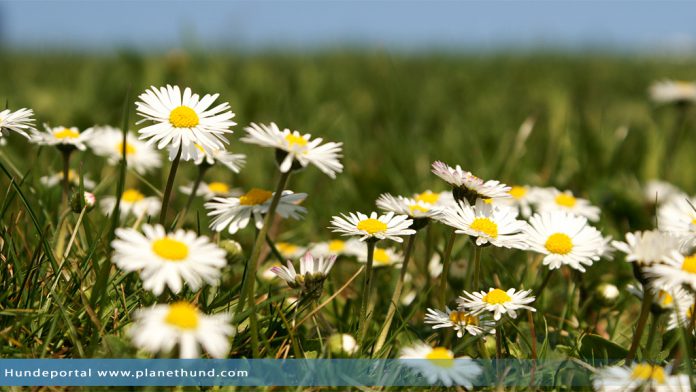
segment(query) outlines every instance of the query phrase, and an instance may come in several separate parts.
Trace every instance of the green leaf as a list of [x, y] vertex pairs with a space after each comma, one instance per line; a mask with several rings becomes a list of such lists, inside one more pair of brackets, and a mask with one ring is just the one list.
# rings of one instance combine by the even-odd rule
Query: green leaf
[[626, 357], [628, 351], [621, 346], [598, 335], [589, 334], [582, 337], [580, 344], [579, 353], [587, 362], [602, 361], [605, 363], [613, 363], [622, 360]]

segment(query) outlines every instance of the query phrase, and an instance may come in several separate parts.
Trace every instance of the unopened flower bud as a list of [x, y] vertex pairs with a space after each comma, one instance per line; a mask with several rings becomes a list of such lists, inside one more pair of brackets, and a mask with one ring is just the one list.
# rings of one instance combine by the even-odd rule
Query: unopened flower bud
[[76, 213], [80, 213], [84, 207], [85, 208], [87, 213], [92, 210], [96, 204], [96, 199], [95, 195], [89, 192], [84, 192], [83, 196], [80, 201], [79, 192], [75, 192], [77, 193], [73, 193], [70, 199], [70, 203], [72, 211]]
[[328, 345], [331, 352], [334, 356], [350, 356], [354, 354], [358, 351], [358, 345], [354, 337], [348, 334], [334, 334], [329, 337], [328, 341]]

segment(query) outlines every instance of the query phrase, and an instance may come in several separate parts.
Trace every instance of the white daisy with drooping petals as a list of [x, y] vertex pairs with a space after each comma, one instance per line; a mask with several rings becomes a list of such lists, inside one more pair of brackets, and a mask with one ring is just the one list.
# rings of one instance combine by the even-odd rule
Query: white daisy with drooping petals
[[285, 153], [279, 166], [281, 172], [285, 173], [291, 170], [294, 162], [298, 162], [301, 167], [306, 167], [310, 162], [331, 178], [335, 178], [336, 174], [342, 172], [343, 166], [340, 160], [342, 156], [342, 143], [330, 142], [322, 144], [323, 138], [316, 138], [312, 139], [310, 134], [305, 134], [287, 129], [280, 130], [274, 122], [268, 125], [251, 123], [245, 130], [248, 134], [240, 141], [277, 149]]
[[556, 269], [565, 265], [585, 273], [585, 266], [589, 266], [600, 259], [605, 250], [605, 239], [598, 230], [589, 225], [586, 218], [559, 211], [534, 214], [530, 219], [526, 231], [530, 250], [546, 255], [543, 260], [543, 264], [547, 265], [549, 269]]
[[657, 263], [661, 263], [663, 259], [676, 249], [680, 249], [680, 238], [664, 232], [653, 230], [651, 231], [640, 231], [632, 233], [626, 233], [626, 242], [616, 241], [612, 242], [613, 247], [626, 254], [625, 261], [637, 263], [641, 267], [646, 267]]
[[214, 149], [223, 149], [228, 142], [223, 135], [233, 133], [229, 128], [237, 124], [231, 119], [235, 116], [227, 102], [211, 107], [214, 101], [218, 98], [220, 94], [207, 94], [201, 98], [192, 92], [190, 88], [185, 88], [183, 94], [178, 86], [168, 86], [157, 88], [153, 86], [138, 97], [140, 101], [136, 102], [136, 110], [143, 119], [137, 123], [151, 121], [155, 123], [139, 130], [140, 139], [147, 140], [148, 145], [156, 145], [158, 149], [170, 148], [175, 150], [175, 156], [181, 146], [181, 159], [186, 161], [196, 159], [199, 154], [198, 146], [211, 154]]
[[690, 81], [670, 80], [663, 80], [652, 83], [649, 90], [650, 97], [654, 102], [662, 104], [675, 103], [692, 103], [696, 102], [696, 83]]
[[477, 198], [490, 199], [503, 198], [507, 198], [511, 197], [509, 193], [510, 187], [495, 180], [491, 180], [485, 181], [469, 172], [464, 170], [458, 165], [453, 168], [441, 161], [437, 161], [432, 164], [432, 172], [456, 188], [461, 188], [469, 194], [473, 195], [471, 202]]
[[392, 212], [399, 214], [407, 215], [412, 218], [431, 218], [439, 214], [440, 208], [433, 205], [422, 200], [418, 200], [401, 196], [396, 196], [386, 193], [381, 195], [380, 195], [376, 202], [377, 207], [385, 211]]
[[453, 352], [444, 347], [432, 347], [422, 342], [418, 342], [412, 346], [403, 348], [400, 353], [400, 362], [409, 367], [415, 370], [427, 379], [429, 383], [434, 384], [441, 383], [445, 386], [449, 387], [454, 385], [463, 387], [469, 389], [473, 389], [473, 383], [482, 372], [481, 367], [474, 361], [467, 357], [463, 357], [455, 358]]
[[498, 288], [490, 288], [488, 292], [483, 291], [470, 293], [466, 291], [463, 292], [464, 296], [460, 296], [457, 300], [458, 305], [470, 311], [476, 315], [486, 312], [491, 312], [495, 321], [500, 320], [503, 315], [507, 315], [513, 319], [517, 317], [517, 311], [521, 309], [526, 309], [532, 311], [537, 311], [527, 304], [531, 303], [536, 299], [531, 294], [532, 290], [518, 291], [513, 288], [504, 291]]
[[524, 249], [528, 248], [525, 230], [528, 224], [524, 221], [517, 220], [517, 210], [510, 207], [492, 205], [479, 198], [474, 207], [460, 201], [456, 207], [443, 209], [438, 220], [456, 229], [456, 233], [468, 235], [476, 239], [476, 245], [481, 246], [489, 243], [497, 247]]
[[160, 304], [136, 311], [133, 324], [128, 330], [128, 334], [137, 347], [153, 354], [160, 353], [169, 354], [177, 346], [180, 359], [192, 359], [199, 358], [200, 354], [199, 346], [213, 358], [224, 358], [228, 355], [230, 348], [229, 337], [234, 334], [234, 327], [230, 324], [231, 315], [227, 313], [212, 315], [206, 315], [198, 310], [195, 306], [186, 302], [177, 302], [172, 304]]
[[630, 367], [624, 366], [612, 366], [600, 369], [593, 377], [593, 386], [596, 392], [602, 392], [662, 391], [667, 392], [690, 391], [689, 380], [688, 376], [682, 375], [671, 375], [671, 369], [647, 363], [634, 363]]
[[466, 334], [476, 336], [495, 333], [494, 323], [489, 320], [483, 319], [479, 316], [470, 313], [460, 309], [451, 310], [446, 307], [444, 312], [436, 309], [428, 308], [425, 317], [424, 323], [431, 324], [433, 329], [447, 328], [451, 328], [456, 331], [457, 337], [461, 338]]
[[[53, 187], [62, 183], [64, 174], [60, 171], [48, 176], [42, 176], [39, 180], [41, 184], [47, 187]], [[78, 173], [74, 170], [70, 169], [68, 172], [68, 180], [71, 185], [78, 187], [80, 179]], [[86, 189], [92, 189], [96, 186], [95, 182], [83, 175], [83, 187]]]
[[659, 264], [654, 264], [644, 270], [647, 277], [651, 277], [654, 281], [654, 285], [668, 291], [684, 286], [696, 292], [696, 254], [685, 255], [674, 249], [669, 255], [663, 258], [663, 262]]
[[[243, 194], [242, 190], [235, 188], [231, 188], [228, 184], [219, 181], [207, 182], [201, 181], [196, 192], [196, 196], [203, 197], [206, 201], [217, 197], [239, 196]], [[194, 183], [183, 186], [179, 186], [179, 190], [184, 194], [188, 195], [192, 194]]]
[[554, 188], [539, 188], [537, 197], [538, 208], [540, 213], [549, 212], [561, 211], [584, 217], [591, 221], [598, 221], [600, 216], [600, 209], [585, 199], [575, 197], [571, 191], [560, 191]]
[[330, 229], [335, 232], [350, 236], [359, 236], [361, 241], [369, 240], [381, 240], [386, 239], [401, 243], [404, 240], [400, 237], [416, 234], [415, 230], [409, 228], [414, 221], [406, 215], [395, 215], [392, 211], [382, 216], [373, 211], [369, 216], [362, 213], [358, 212], [347, 215], [335, 216], [332, 219]]
[[[93, 136], [87, 142], [92, 151], [97, 155], [107, 158], [109, 164], [114, 165], [119, 163], [123, 154], [123, 134], [121, 130], [110, 126], [97, 126], [87, 129], [93, 131]], [[155, 169], [161, 167], [161, 155], [149, 145], [138, 139], [130, 131], [127, 135], [125, 149], [127, 166], [140, 174], [144, 174], [150, 172]]]
[[115, 253], [112, 260], [120, 269], [129, 272], [137, 271], [143, 282], [143, 288], [152, 292], [156, 295], [160, 295], [166, 286], [175, 294], [179, 293], [185, 283], [194, 291], [199, 289], [205, 283], [212, 285], [217, 285], [220, 277], [220, 271], [227, 263], [224, 250], [220, 248], [204, 236], [199, 236], [193, 231], [178, 230], [172, 233], [167, 233], [162, 225], [153, 226], [145, 224], [142, 228], [143, 233], [131, 228], [127, 229], [120, 228], [116, 230], [117, 238], [112, 243]]
[[[264, 215], [268, 212], [274, 193], [263, 189], [254, 188], [238, 197], [221, 198], [217, 197], [206, 203], [205, 208], [209, 210], [208, 215], [213, 218], [210, 224], [210, 228], [218, 232], [227, 229], [229, 233], [233, 234], [247, 226], [250, 219], [254, 217], [255, 225], [260, 230], [263, 226]], [[298, 205], [307, 197], [307, 193], [297, 193], [287, 190], [282, 193], [276, 210], [277, 214], [284, 218], [301, 219], [306, 212], [306, 208]]]
[[[120, 215], [120, 219], [124, 220], [131, 216], [137, 218], [157, 215], [160, 211], [161, 205], [161, 201], [158, 197], [150, 196], [146, 196], [136, 189], [126, 189], [122, 194], [119, 207]], [[100, 205], [103, 213], [108, 216], [112, 213], [116, 203], [116, 197], [112, 196], [104, 196], [101, 201]]]
[[55, 146], [61, 149], [77, 149], [83, 151], [87, 149], [87, 144], [93, 136], [93, 129], [88, 129], [82, 132], [80, 132], [76, 127], [67, 127], [61, 126], [52, 128], [45, 124], [44, 125], [45, 131], [33, 130], [30, 140], [39, 145], [46, 145]]
[[6, 131], [13, 131], [27, 138], [31, 138], [29, 134], [36, 131], [34, 124], [33, 111], [30, 109], [22, 108], [15, 111], [11, 111], [8, 109], [0, 110], [0, 139], [5, 135]]

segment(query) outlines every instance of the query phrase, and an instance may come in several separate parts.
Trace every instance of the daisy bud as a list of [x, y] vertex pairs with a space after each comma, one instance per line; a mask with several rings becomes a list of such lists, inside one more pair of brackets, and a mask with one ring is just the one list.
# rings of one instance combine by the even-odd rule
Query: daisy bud
[[337, 356], [350, 356], [354, 354], [358, 351], [358, 345], [355, 339], [352, 335], [348, 334], [334, 334], [329, 337], [328, 341], [328, 345], [332, 355]]
[[604, 283], [597, 286], [596, 290], [596, 294], [603, 306], [609, 307], [616, 303], [620, 293], [618, 288], [614, 285], [609, 283]]
[[86, 208], [86, 212], [90, 212], [96, 204], [96, 198], [94, 194], [89, 192], [84, 192], [83, 196], [81, 201], [77, 193], [73, 193], [70, 200], [70, 204], [73, 212], [77, 213], [81, 212], [83, 208]]
[[243, 257], [243, 250], [241, 246], [237, 241], [231, 240], [224, 240], [219, 243], [219, 247], [226, 251], [227, 260], [231, 261], [235, 259]]

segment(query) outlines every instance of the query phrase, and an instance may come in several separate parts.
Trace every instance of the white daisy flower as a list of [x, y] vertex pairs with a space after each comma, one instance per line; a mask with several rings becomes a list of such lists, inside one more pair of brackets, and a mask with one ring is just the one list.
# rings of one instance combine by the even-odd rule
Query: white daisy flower
[[649, 180], [645, 185], [643, 189], [644, 200], [649, 203], [660, 205], [676, 196], [677, 197], [683, 196], [684, 192], [676, 186], [665, 181], [657, 180]]
[[456, 203], [451, 191], [435, 192], [430, 191], [432, 190], [427, 190], [420, 193], [413, 194], [411, 198], [419, 203], [424, 203], [436, 207], [445, 207], [455, 205]]
[[684, 194], [682, 198], [677, 196], [671, 198], [658, 208], [657, 217], [657, 223], [658, 229], [672, 234], [678, 236], [692, 237], [696, 235], [696, 197], [689, 197]]
[[[62, 183], [64, 174], [60, 171], [48, 176], [42, 176], [39, 180], [41, 184], [47, 187], [53, 187]], [[68, 179], [71, 185], [78, 187], [80, 179], [78, 173], [71, 169], [68, 172]], [[92, 189], [97, 185], [91, 180], [83, 175], [83, 185], [85, 189]]]
[[280, 130], [274, 122], [269, 125], [251, 123], [245, 130], [247, 134], [241, 141], [266, 147], [274, 148], [284, 153], [278, 155], [280, 171], [284, 173], [290, 171], [293, 166], [293, 162], [297, 162], [302, 167], [306, 167], [310, 162], [331, 178], [335, 178], [336, 173], [342, 173], [343, 166], [339, 159], [342, 157], [342, 143], [330, 142], [321, 145], [323, 138], [311, 139], [311, 134], [302, 134], [297, 131], [291, 131], [287, 129]]
[[302, 256], [307, 252], [307, 248], [303, 247], [287, 242], [276, 242], [275, 246], [278, 251], [284, 258], [289, 259], [294, 259], [298, 258]]
[[524, 185], [516, 185], [511, 187], [508, 193], [512, 197], [506, 198], [500, 198], [492, 199], [493, 205], [501, 205], [515, 208], [520, 216], [527, 218], [532, 215], [532, 207], [538, 200], [538, 195], [537, 188]]
[[147, 140], [147, 144], [151, 145], [156, 144], [158, 149], [172, 148], [176, 150], [175, 156], [181, 145], [181, 159], [187, 161], [196, 159], [199, 154], [198, 146], [211, 153], [216, 149], [224, 149], [224, 144], [228, 143], [224, 135], [232, 132], [229, 128], [237, 124], [231, 119], [235, 116], [227, 102], [209, 108], [220, 94], [207, 94], [201, 98], [197, 94], [193, 94], [190, 88], [185, 88], [182, 95], [179, 86], [168, 86], [158, 88], [152, 87], [139, 96], [141, 101], [136, 102], [136, 110], [143, 119], [139, 123], [150, 120], [156, 124], [139, 129], [140, 139]]
[[[238, 197], [221, 198], [217, 197], [206, 203], [205, 208], [209, 210], [208, 215], [213, 218], [210, 224], [211, 229], [219, 232], [227, 228], [229, 233], [233, 234], [246, 227], [250, 219], [254, 217], [255, 225], [260, 230], [263, 226], [264, 215], [268, 212], [274, 193], [263, 189], [253, 188], [248, 192]], [[284, 218], [301, 219], [306, 212], [305, 208], [298, 205], [307, 197], [307, 193], [297, 193], [287, 190], [282, 193], [276, 210], [277, 214]]]
[[[403, 255], [400, 253], [390, 248], [383, 248], [375, 246], [373, 257], [373, 268], [386, 267], [390, 267], [401, 268], [401, 264], [403, 263]], [[363, 245], [359, 254], [358, 255], [358, 261], [361, 263], [367, 263], [367, 249]]]
[[680, 248], [680, 239], [667, 233], [662, 232], [655, 230], [650, 231], [640, 231], [626, 234], [626, 242], [617, 241], [613, 241], [612, 244], [616, 249], [626, 254], [625, 261], [637, 263], [639, 267], [644, 267], [659, 263], [674, 250]]
[[645, 269], [645, 275], [654, 279], [654, 285], [669, 291], [679, 287], [684, 286], [696, 292], [696, 254], [686, 256], [675, 250], [673, 250], [670, 254], [663, 259], [663, 263], [659, 264], [654, 264]]
[[300, 274], [297, 273], [292, 263], [288, 259], [287, 266], [272, 267], [271, 271], [286, 282], [289, 287], [302, 289], [302, 294], [317, 298], [320, 297], [323, 288], [323, 284], [335, 262], [336, 256], [334, 255], [327, 258], [321, 257], [313, 257], [311, 253], [306, 253], [300, 260]]
[[492, 312], [495, 321], [501, 320], [502, 315], [508, 314], [513, 319], [517, 317], [517, 310], [522, 309], [526, 309], [532, 311], [537, 311], [532, 307], [527, 305], [535, 300], [535, 297], [530, 296], [532, 290], [521, 291], [511, 288], [506, 291], [496, 288], [490, 288], [488, 292], [483, 291], [470, 293], [466, 291], [463, 292], [464, 296], [460, 296], [457, 301], [459, 306], [469, 310], [476, 315], [486, 312]]
[[86, 150], [86, 145], [93, 136], [93, 129], [88, 129], [82, 132], [80, 132], [76, 127], [65, 127], [61, 126], [52, 128], [45, 124], [44, 125], [45, 131], [33, 130], [30, 140], [37, 144], [55, 146], [61, 149], [66, 149], [70, 150], [74, 149], [78, 149], [82, 151]]
[[[198, 155], [194, 160], [195, 165], [200, 165], [204, 162], [208, 165], [213, 165], [216, 163], [220, 163], [235, 173], [239, 173], [246, 163], [246, 154], [237, 154], [221, 149], [214, 149], [207, 151], [198, 145]], [[172, 151], [170, 149], [170, 159], [176, 156], [176, 151], [174, 151], [174, 156], [171, 155]]]
[[[93, 137], [86, 141], [95, 154], [107, 158], [110, 165], [117, 165], [120, 161], [122, 157], [123, 147], [123, 134], [121, 130], [110, 126], [99, 126], [87, 129], [93, 131]], [[133, 134], [129, 132], [126, 138], [126, 158], [127, 166], [132, 168], [137, 172], [141, 174], [147, 173], [161, 166], [161, 157], [159, 153], [150, 146], [139, 140]]]
[[506, 185], [494, 180], [485, 181], [477, 177], [470, 172], [463, 170], [458, 164], [454, 169], [441, 161], [437, 161], [432, 164], [432, 172], [447, 182], [455, 188], [459, 189], [467, 200], [472, 203], [478, 198], [488, 199], [505, 198], [510, 198], [509, 192], [511, 188]]
[[377, 207], [385, 211], [392, 212], [396, 214], [407, 215], [412, 218], [431, 218], [439, 214], [440, 208], [433, 205], [422, 200], [418, 200], [411, 198], [406, 198], [402, 196], [393, 196], [390, 194], [387, 193], [380, 195], [376, 202]]
[[455, 329], [458, 338], [462, 338], [465, 333], [474, 336], [490, 333], [494, 333], [494, 324], [489, 320], [482, 319], [477, 315], [472, 314], [462, 310], [450, 310], [447, 306], [445, 312], [436, 309], [428, 308], [425, 317], [424, 323], [433, 325], [432, 329], [449, 328]]
[[443, 347], [437, 347], [433, 348], [423, 342], [419, 342], [412, 346], [403, 348], [400, 354], [400, 362], [409, 367], [414, 369], [423, 376], [432, 384], [441, 383], [448, 387], [455, 385], [469, 389], [473, 388], [473, 381], [481, 374], [482, 370], [480, 366], [469, 358], [465, 357], [455, 358], [453, 352]]
[[269, 282], [276, 280], [277, 276], [273, 271], [273, 267], [282, 267], [281, 263], [275, 260], [268, 262], [258, 268], [257, 275], [258, 278], [264, 281]]
[[[196, 196], [200, 196], [207, 200], [217, 197], [240, 196], [243, 192], [236, 188], [232, 188], [224, 182], [214, 181], [209, 183], [201, 181], [196, 192]], [[183, 194], [189, 195], [193, 192], [194, 183], [189, 184], [184, 186], [180, 186], [179, 189]]]
[[540, 188], [538, 191], [538, 207], [540, 213], [549, 212], [561, 211], [584, 217], [591, 221], [599, 221], [600, 209], [592, 205], [588, 200], [576, 197], [569, 191], [562, 192], [554, 188]]
[[112, 260], [118, 267], [127, 272], [138, 271], [143, 282], [143, 288], [159, 296], [167, 285], [174, 294], [180, 293], [183, 285], [182, 280], [194, 291], [198, 290], [204, 283], [217, 286], [220, 275], [220, 269], [226, 265], [225, 251], [213, 243], [205, 236], [200, 237], [193, 231], [185, 231], [180, 229], [172, 233], [167, 233], [162, 225], [151, 226], [146, 224], [142, 228], [143, 234], [134, 229], [116, 229], [117, 238], [112, 243], [115, 253]]
[[590, 266], [595, 261], [599, 260], [605, 248], [605, 240], [597, 229], [589, 225], [586, 218], [558, 211], [556, 212], [538, 213], [531, 217], [527, 229], [529, 249], [538, 253], [544, 254], [543, 264], [552, 269], [557, 269], [563, 265], [567, 265], [577, 270], [585, 272], [584, 266]]
[[[159, 198], [152, 196], [147, 197], [139, 191], [135, 189], [126, 189], [122, 194], [119, 208], [120, 214], [120, 219], [124, 220], [130, 216], [138, 218], [145, 216], [154, 216], [160, 212], [161, 202]], [[108, 216], [112, 213], [116, 203], [116, 197], [112, 196], [104, 196], [101, 201], [100, 205], [103, 213]]]
[[199, 344], [211, 356], [215, 358], [224, 358], [228, 355], [230, 348], [229, 337], [234, 334], [234, 329], [230, 323], [231, 316], [226, 313], [211, 315], [205, 315], [194, 306], [186, 302], [177, 302], [172, 304], [158, 305], [136, 311], [133, 324], [127, 332], [136, 347], [151, 353], [169, 353], [178, 345], [179, 358], [191, 359], [200, 357]]
[[682, 290], [678, 297], [676, 294], [672, 299], [671, 305], [671, 310], [666, 329], [671, 330], [681, 327], [688, 328], [692, 320], [694, 307], [694, 296], [685, 292], [687, 291]]
[[365, 247], [359, 240], [352, 238], [346, 240], [334, 239], [329, 241], [316, 243], [311, 246], [311, 251], [313, 255], [326, 257], [334, 254], [348, 256], [356, 256], [362, 253]]
[[658, 365], [654, 365], [646, 363], [633, 363], [631, 367], [621, 366], [612, 366], [601, 369], [593, 376], [593, 386], [596, 392], [612, 392], [635, 391], [643, 390], [650, 391], [690, 391], [688, 376], [680, 375], [670, 375], [670, 369], [666, 369]]
[[27, 138], [30, 138], [29, 133], [36, 132], [34, 125], [33, 111], [30, 109], [23, 108], [15, 111], [11, 111], [8, 109], [0, 110], [0, 140], [7, 131], [13, 131]]
[[672, 103], [691, 103], [696, 102], [696, 83], [688, 81], [663, 80], [652, 83], [649, 90], [650, 97], [654, 102], [663, 104]]
[[439, 254], [435, 252], [428, 263], [428, 272], [431, 278], [435, 278], [439, 277], [442, 272], [444, 267]]
[[476, 238], [476, 245], [481, 246], [489, 243], [497, 247], [527, 249], [525, 230], [527, 226], [526, 221], [517, 220], [517, 211], [513, 208], [502, 206], [495, 206], [479, 198], [474, 207], [460, 201], [456, 207], [442, 210], [438, 220], [456, 229], [456, 233], [463, 234]]
[[360, 241], [371, 240], [381, 240], [386, 239], [401, 243], [404, 240], [400, 237], [416, 234], [415, 230], [409, 228], [413, 222], [407, 215], [395, 215], [392, 211], [382, 216], [373, 211], [369, 216], [358, 212], [347, 215], [335, 216], [332, 219], [330, 228], [334, 232], [342, 233], [344, 235], [360, 236]]

